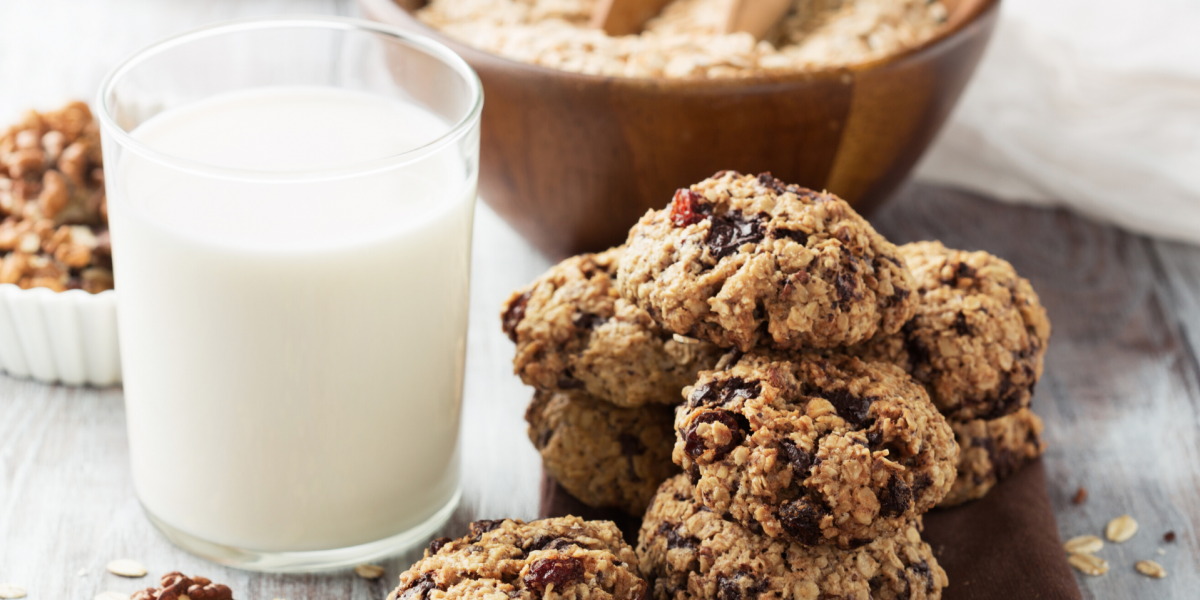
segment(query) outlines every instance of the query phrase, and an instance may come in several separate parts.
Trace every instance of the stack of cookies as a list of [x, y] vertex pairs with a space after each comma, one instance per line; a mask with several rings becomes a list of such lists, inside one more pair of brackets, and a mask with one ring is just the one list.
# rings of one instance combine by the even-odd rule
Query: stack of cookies
[[947, 578], [920, 535], [923, 512], [984, 496], [992, 485], [1043, 452], [1040, 421], [1027, 407], [1040, 372], [1050, 326], [1036, 295], [1005, 261], [981, 252], [967, 253], [926, 242], [897, 247], [879, 234], [842, 199], [761, 176], [723, 172], [677, 193], [668, 208], [643, 216], [622, 248], [570, 258], [509, 299], [502, 312], [504, 329], [517, 345], [516, 372], [537, 390], [527, 413], [530, 436], [551, 476], [588, 505], [618, 507], [644, 517], [636, 554], [655, 598], [754, 598], [770, 591], [782, 598], [939, 598]]
[[695, 382], [699, 372], [714, 367], [724, 351], [713, 344], [679, 340], [652, 319], [648, 313], [622, 298], [616, 288], [617, 266], [623, 252], [619, 249], [572, 257], [555, 266], [529, 286], [514, 293], [504, 306], [502, 317], [504, 331], [517, 344], [514, 371], [537, 391], [526, 412], [530, 439], [541, 454], [546, 471], [574, 496], [590, 506], [618, 508], [635, 515], [642, 515], [661, 482], [680, 470], [670, 460], [675, 441], [672, 407], [679, 404], [681, 389]]

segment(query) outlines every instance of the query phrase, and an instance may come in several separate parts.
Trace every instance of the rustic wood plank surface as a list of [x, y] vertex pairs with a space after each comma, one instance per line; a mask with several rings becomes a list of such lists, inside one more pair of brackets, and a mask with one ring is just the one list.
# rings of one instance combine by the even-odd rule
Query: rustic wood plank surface
[[[1113, 571], [1100, 578], [1078, 577], [1086, 598], [1193, 598], [1200, 585], [1200, 384], [1200, 248], [1153, 241], [1059, 211], [1004, 205], [948, 190], [912, 185], [872, 218], [881, 231], [898, 242], [939, 237], [951, 246], [989, 250], [1011, 261], [1040, 293], [1055, 325], [1044, 376], [1033, 405], [1047, 423], [1049, 487], [1062, 537], [1101, 532], [1107, 520], [1125, 512], [1135, 516], [1142, 530], [1129, 542], [1104, 548]], [[385, 577], [372, 583], [347, 573], [301, 576], [257, 575], [222, 568], [175, 549], [146, 521], [134, 496], [129, 473], [121, 391], [47, 386], [0, 376], [0, 580], [25, 586], [31, 599], [87, 600], [108, 589], [127, 593], [149, 585], [151, 578], [128, 580], [106, 573], [104, 563], [124, 556], [144, 562], [153, 576], [176, 569], [228, 582], [243, 599], [381, 599], [413, 557], [389, 559]], [[72, 96], [91, 99], [102, 75], [127, 52], [182, 29], [227, 18], [266, 14], [353, 13], [351, 2], [328, 0], [241, 0], [136, 2], [132, 0], [5, 0], [0, 3], [0, 117], [6, 122], [27, 106], [49, 108]], [[533, 517], [537, 511], [540, 464], [525, 437], [522, 413], [530, 394], [510, 372], [511, 343], [498, 331], [497, 307], [510, 290], [531, 280], [549, 263], [482, 205], [476, 223], [464, 422], [464, 499], [446, 531], [457, 536], [472, 518]], [[1159, 561], [1170, 574], [1165, 580], [1151, 580], [1134, 573], [1132, 563], [1145, 557]], [[1089, 501], [1078, 507], [1070, 500], [1079, 485], [1088, 488]], [[1178, 535], [1174, 544], [1161, 541], [1168, 529]], [[201, 485], [181, 473], [179, 485]]]

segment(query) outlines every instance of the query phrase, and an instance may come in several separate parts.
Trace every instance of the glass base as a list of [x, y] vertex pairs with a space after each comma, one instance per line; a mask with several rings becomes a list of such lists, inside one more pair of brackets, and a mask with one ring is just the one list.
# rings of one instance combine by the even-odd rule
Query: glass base
[[180, 531], [163, 522], [143, 506], [145, 513], [154, 526], [175, 545], [195, 555], [229, 567], [252, 571], [280, 573], [302, 573], [335, 570], [375, 561], [390, 556], [402, 553], [424, 545], [448, 520], [455, 510], [461, 498], [461, 487], [452, 497], [448, 503], [427, 520], [400, 534], [373, 542], [347, 548], [298, 552], [265, 552], [238, 548], [209, 542]]

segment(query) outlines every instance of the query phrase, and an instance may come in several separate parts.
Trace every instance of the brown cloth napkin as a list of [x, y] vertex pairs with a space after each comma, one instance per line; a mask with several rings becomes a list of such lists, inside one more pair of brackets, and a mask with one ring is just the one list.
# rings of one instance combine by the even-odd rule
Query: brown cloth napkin
[[[1044, 467], [1039, 459], [995, 487], [984, 499], [955, 508], [932, 511], [926, 515], [924, 537], [934, 550], [939, 562], [948, 574], [950, 584], [943, 594], [943, 600], [1077, 600], [1082, 598], [1063, 550], [1046, 490]], [[571, 496], [549, 477], [543, 476], [540, 517], [575, 515], [588, 519], [612, 520], [621, 528], [631, 545], [636, 543], [640, 520], [616, 510], [590, 508]]]

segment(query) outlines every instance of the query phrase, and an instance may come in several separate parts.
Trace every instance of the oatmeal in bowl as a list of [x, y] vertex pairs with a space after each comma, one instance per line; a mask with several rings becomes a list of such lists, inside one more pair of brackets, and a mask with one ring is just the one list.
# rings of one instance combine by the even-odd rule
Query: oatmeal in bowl
[[646, 22], [640, 35], [611, 36], [587, 25], [597, 0], [357, 0], [368, 17], [436, 39], [463, 57], [481, 77], [486, 97], [481, 133], [480, 197], [547, 256], [557, 260], [622, 244], [629, 227], [650, 209], [661, 209], [676, 190], [725, 168], [754, 173], [769, 172], [780, 179], [838, 195], [863, 213], [882, 203], [906, 177], [949, 114], [980, 57], [997, 18], [999, 0], [794, 0], [787, 14], [759, 40], [747, 33], [725, 33], [721, 15], [733, 0], [674, 0]]
[[514, 60], [572, 72], [619, 77], [680, 78], [735, 78], [845, 66], [877, 59], [918, 45], [933, 37], [946, 22], [948, 12], [940, 0], [794, 0], [785, 16], [760, 41], [747, 32], [725, 32], [723, 22], [731, 0], [673, 0], [656, 16], [646, 22], [641, 34], [613, 36], [588, 25], [596, 4], [603, 0], [432, 0], [416, 14], [422, 22], [463, 43]]

